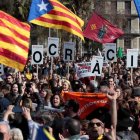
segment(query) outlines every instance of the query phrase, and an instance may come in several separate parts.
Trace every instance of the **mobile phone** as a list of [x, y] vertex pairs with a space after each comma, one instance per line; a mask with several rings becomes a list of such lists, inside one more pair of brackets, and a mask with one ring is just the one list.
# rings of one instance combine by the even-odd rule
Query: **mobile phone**
[[17, 113], [22, 113], [23, 110], [22, 109], [20, 106], [15, 106], [14, 108], [13, 106], [12, 112]]

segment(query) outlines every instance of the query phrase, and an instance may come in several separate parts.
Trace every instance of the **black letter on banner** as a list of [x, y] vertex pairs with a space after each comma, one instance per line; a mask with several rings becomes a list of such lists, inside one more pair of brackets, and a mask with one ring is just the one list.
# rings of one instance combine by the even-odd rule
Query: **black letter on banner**
[[51, 51], [51, 47], [55, 46], [53, 47], [56, 48], [58, 47], [54, 44], [51, 44], [49, 47], [49, 54], [51, 55], [55, 55], [56, 54], [56, 50], [53, 54]]
[[97, 60], [97, 63], [96, 63], [94, 68], [93, 69], [92, 73], [96, 72], [95, 71], [99, 72], [97, 73], [100, 74], [99, 62]]
[[107, 53], [107, 59], [109, 60], [113, 60], [114, 58], [115, 57], [110, 58], [109, 55], [110, 52], [114, 53], [114, 50], [108, 50]]
[[[42, 55], [39, 51], [35, 51], [37, 52], [34, 52], [33, 56], [33, 60], [37, 63], [39, 63], [42, 59]], [[38, 54], [40, 55], [40, 59], [38, 60], [35, 59], [35, 55]]]
[[71, 61], [72, 59], [72, 50], [70, 49], [65, 49], [65, 58], [67, 61], [67, 56], [71, 57], [70, 58]]
[[131, 55], [131, 66], [133, 66], [133, 55]]

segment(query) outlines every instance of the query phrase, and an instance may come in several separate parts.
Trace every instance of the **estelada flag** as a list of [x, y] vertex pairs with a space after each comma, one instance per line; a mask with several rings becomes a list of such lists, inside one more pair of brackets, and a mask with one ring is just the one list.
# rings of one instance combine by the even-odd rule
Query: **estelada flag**
[[18, 71], [23, 71], [24, 68], [26, 64], [26, 62], [28, 58], [29, 43], [30, 35], [30, 26], [26, 23], [20, 21], [8, 14], [2, 11], [0, 11], [0, 63], [10, 67], [20, 70]]
[[34, 24], [35, 24], [46, 27], [50, 28], [61, 29], [62, 29], [75, 35], [79, 37], [84, 40], [82, 28], [83, 24], [84, 26], [84, 21], [81, 19], [66, 7], [61, 3], [57, 0], [32, 0], [32, 5], [31, 3], [30, 11], [28, 19], [28, 21]]
[[83, 33], [85, 37], [100, 43], [110, 43], [114, 41], [114, 40], [118, 38], [124, 34], [124, 32], [120, 29], [111, 24], [111, 23], [101, 16], [95, 13], [93, 13], [93, 14], [86, 27], [86, 28]]

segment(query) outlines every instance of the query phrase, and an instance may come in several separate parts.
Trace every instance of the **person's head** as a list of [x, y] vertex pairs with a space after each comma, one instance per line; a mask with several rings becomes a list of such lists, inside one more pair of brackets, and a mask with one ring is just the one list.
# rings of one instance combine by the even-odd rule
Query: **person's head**
[[117, 79], [118, 78], [118, 74], [116, 73], [114, 73], [114, 79]]
[[90, 122], [88, 128], [87, 134], [89, 135], [90, 139], [95, 140], [100, 136], [104, 134], [104, 123], [100, 120], [96, 118], [93, 118]]
[[73, 114], [77, 114], [79, 110], [79, 106], [80, 107], [78, 102], [76, 100], [72, 99], [71, 99], [67, 101], [66, 100], [65, 107], [65, 113], [63, 113], [67, 116], [72, 116]]
[[47, 94], [47, 89], [46, 88], [42, 88], [40, 91], [40, 95], [43, 99], [44, 98], [46, 97], [48, 93]]
[[52, 78], [53, 80], [58, 81], [59, 79], [59, 77], [57, 73], [53, 73]]
[[130, 99], [132, 95], [132, 89], [128, 87], [129, 88], [124, 89], [123, 91], [123, 95], [124, 99]]
[[3, 85], [1, 89], [2, 93], [5, 95], [9, 94], [11, 89], [11, 85], [7, 84], [5, 85]]
[[68, 80], [64, 80], [62, 84], [63, 91], [69, 91], [70, 87], [70, 82]]
[[83, 135], [87, 134], [87, 132], [89, 124], [89, 120], [82, 120], [81, 123], [81, 133], [80, 131], [81, 135]]
[[52, 97], [52, 93], [51, 89], [46, 88], [48, 87], [43, 87], [40, 92], [40, 95], [41, 97], [47, 99], [45, 100], [50, 99], [51, 95]]
[[27, 84], [26, 82], [26, 86], [25, 89], [26, 87], [26, 92], [31, 94], [35, 91], [32, 90], [37, 87], [36, 83], [34, 82], [28, 82]]
[[11, 74], [8, 74], [6, 77], [6, 81], [8, 84], [12, 84], [14, 80]]
[[21, 77], [22, 81], [26, 81], [26, 78], [24, 74], [22, 72]]
[[122, 91], [121, 87], [116, 87], [115, 90], [117, 94], [117, 97], [120, 97], [122, 93]]
[[79, 135], [80, 133], [80, 131], [81, 127], [79, 126], [81, 126], [79, 121], [71, 118], [66, 118], [68, 119], [64, 120], [65, 121], [64, 126], [63, 136], [66, 138], [76, 135]]
[[131, 113], [130, 107], [129, 109], [127, 109], [122, 107], [118, 109], [117, 114], [117, 131], [123, 131], [132, 130], [135, 120], [132, 114]]
[[10, 140], [23, 140], [23, 136], [22, 131], [18, 128], [12, 128], [10, 131]]
[[132, 95], [134, 98], [136, 102], [140, 103], [140, 87], [134, 87], [132, 91]]
[[12, 83], [11, 91], [12, 89], [12, 93], [19, 93], [19, 87], [18, 83], [14, 83], [13, 85]]
[[10, 138], [10, 129], [9, 125], [4, 123], [0, 122], [0, 133], [4, 134], [3, 135], [3, 140], [9, 140]]
[[114, 86], [114, 81], [113, 77], [109, 77], [108, 80], [108, 85], [110, 86]]
[[32, 80], [37, 80], [38, 78], [37, 72], [36, 74], [35, 71], [32, 75]]
[[21, 103], [22, 103], [22, 106], [30, 109], [31, 111], [32, 109], [32, 100], [29, 98], [24, 98]]
[[64, 126], [64, 119], [62, 118], [56, 118], [58, 119], [55, 118], [52, 124], [53, 132], [53, 134], [56, 140], [60, 140], [59, 134], [62, 134], [63, 136], [64, 129], [65, 131]]
[[50, 100], [51, 102], [52, 107], [57, 108], [58, 108], [63, 104], [63, 100], [60, 94], [54, 94], [51, 98]]

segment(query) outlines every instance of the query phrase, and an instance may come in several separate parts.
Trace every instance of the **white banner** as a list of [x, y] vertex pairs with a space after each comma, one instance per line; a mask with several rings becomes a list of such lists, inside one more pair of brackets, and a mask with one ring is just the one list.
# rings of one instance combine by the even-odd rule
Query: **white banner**
[[104, 54], [105, 60], [105, 62], [111, 62], [109, 61], [116, 62], [117, 61], [116, 52], [116, 43], [106, 43], [104, 44], [103, 45], [103, 46], [105, 50]]
[[127, 68], [137, 68], [138, 66], [138, 51], [140, 50], [136, 49], [127, 49]]
[[75, 65], [77, 76], [80, 78], [86, 77], [93, 76], [93, 73], [91, 71], [91, 62], [84, 62], [80, 63], [76, 63]]
[[43, 45], [32, 45], [32, 64], [43, 64]]
[[49, 37], [48, 38], [48, 43], [47, 52], [47, 56], [52, 57], [58, 57], [59, 56], [58, 52], [59, 42], [59, 38]]
[[63, 56], [63, 60], [66, 61], [73, 61], [74, 59], [75, 45], [75, 43], [73, 42], [64, 42]]
[[93, 56], [93, 58], [91, 64], [91, 72], [92, 72], [94, 76], [101, 76], [103, 64], [103, 57], [101, 56]]

